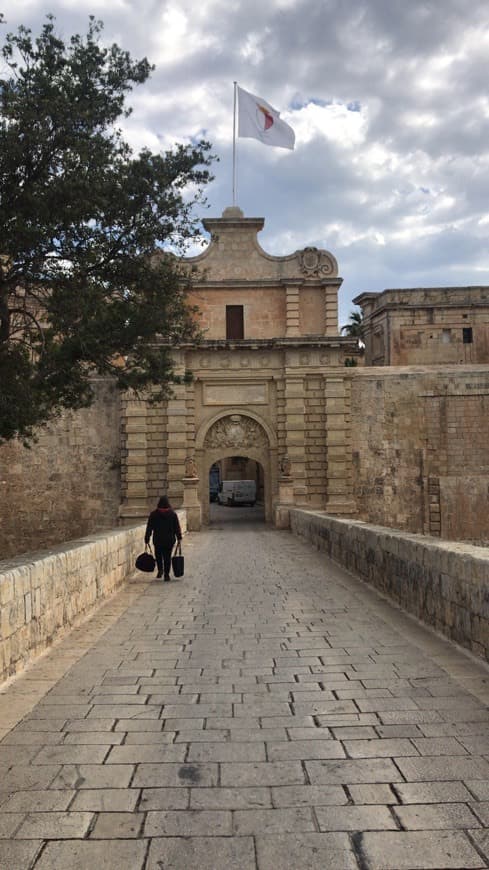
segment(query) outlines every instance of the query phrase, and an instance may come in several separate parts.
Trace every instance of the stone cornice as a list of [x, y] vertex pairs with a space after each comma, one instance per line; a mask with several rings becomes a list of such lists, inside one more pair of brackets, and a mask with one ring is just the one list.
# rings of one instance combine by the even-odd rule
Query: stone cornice
[[224, 339], [205, 339], [197, 343], [178, 345], [178, 350], [254, 350], [261, 351], [270, 349], [323, 348], [343, 348], [352, 353], [357, 352], [357, 339], [344, 336], [301, 336], [289, 338], [257, 339], [228, 340]]
[[265, 289], [284, 288], [288, 286], [309, 287], [341, 286], [344, 279], [340, 277], [322, 278], [310, 278], [305, 276], [303, 277], [295, 277], [275, 279], [237, 279], [215, 280], [195, 280], [190, 286], [189, 291], [214, 289], [218, 290], [241, 289]]

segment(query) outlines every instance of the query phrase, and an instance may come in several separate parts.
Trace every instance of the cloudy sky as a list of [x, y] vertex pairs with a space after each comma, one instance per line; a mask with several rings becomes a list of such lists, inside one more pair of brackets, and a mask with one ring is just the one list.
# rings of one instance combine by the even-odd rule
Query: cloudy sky
[[55, 14], [61, 35], [86, 32], [89, 13], [105, 21], [105, 39], [129, 50], [135, 59], [145, 56], [157, 66], [150, 81], [129, 96], [135, 112], [125, 126], [126, 136], [136, 149], [145, 144], [155, 151], [197, 137], [209, 138], [220, 161], [215, 168], [215, 180], [208, 188], [209, 215], [217, 217], [232, 200], [232, 138], [233, 80], [271, 103], [296, 132], [296, 150], [274, 149], [247, 138], [238, 140], [238, 204], [247, 216], [264, 216], [266, 223], [259, 242], [271, 254], [286, 254], [310, 244], [326, 248], [336, 256], [344, 282], [340, 295], [340, 324], [347, 322], [352, 297], [360, 292], [394, 287], [489, 284], [489, 0], [240, 0], [49, 0], [11, 0], [3, 7], [9, 31], [21, 23], [38, 31], [47, 12]]

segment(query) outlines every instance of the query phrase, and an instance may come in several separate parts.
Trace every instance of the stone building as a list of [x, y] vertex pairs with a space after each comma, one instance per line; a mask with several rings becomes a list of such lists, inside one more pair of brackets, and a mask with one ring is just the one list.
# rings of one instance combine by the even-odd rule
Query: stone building
[[256, 239], [265, 221], [246, 217], [234, 207], [204, 223], [212, 238], [202, 255], [186, 260], [193, 277], [189, 303], [197, 307], [204, 336], [201, 344], [179, 347], [175, 352], [176, 373], [192, 372], [193, 380], [178, 384], [166, 404], [154, 405], [119, 395], [110, 383], [97, 384], [97, 402], [89, 409], [63, 415], [39, 433], [39, 441], [28, 451], [17, 441], [0, 448], [0, 557], [46, 547], [103, 528], [141, 520], [165, 490], [176, 506], [186, 506], [190, 528], [198, 528], [209, 517], [209, 470], [218, 466], [231, 478], [255, 477], [264, 500], [266, 520], [286, 526], [290, 504], [347, 516], [388, 527], [452, 539], [489, 543], [489, 287], [425, 288], [360, 294], [355, 300], [364, 310], [366, 347], [361, 366], [350, 365], [359, 358], [355, 340], [338, 334], [337, 301], [341, 280], [335, 258], [327, 251], [309, 247], [286, 256], [270, 256]]
[[262, 469], [266, 520], [282, 523], [280, 506], [291, 502], [321, 508], [337, 513], [351, 512], [351, 453], [349, 428], [350, 398], [345, 360], [357, 354], [356, 341], [338, 335], [338, 291], [342, 282], [335, 258], [327, 251], [309, 247], [287, 256], [273, 256], [262, 250], [256, 236], [264, 224], [263, 218], [245, 218], [239, 208], [226, 208], [221, 218], [203, 221], [212, 238], [203, 254], [187, 260], [194, 281], [188, 304], [197, 306], [204, 339], [198, 346], [181, 347], [176, 353], [177, 372], [192, 371], [193, 382], [176, 387], [174, 398], [157, 409], [132, 400], [125, 403], [122, 518], [128, 521], [143, 515], [164, 488], [176, 504], [184, 503], [191, 512], [190, 524], [196, 527], [209, 516], [208, 477], [212, 464], [238, 456], [256, 462]]
[[389, 289], [379, 293], [362, 293], [352, 301], [363, 309], [364, 318], [365, 365], [378, 366], [461, 364], [489, 363], [489, 287], [471, 286], [407, 289]]

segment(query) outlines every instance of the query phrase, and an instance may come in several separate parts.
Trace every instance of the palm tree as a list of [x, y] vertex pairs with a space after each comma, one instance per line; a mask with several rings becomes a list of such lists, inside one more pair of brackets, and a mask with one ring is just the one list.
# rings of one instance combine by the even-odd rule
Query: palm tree
[[344, 333], [350, 337], [357, 337], [361, 342], [363, 334], [363, 322], [364, 324], [363, 312], [359, 311], [351, 311], [349, 317], [349, 322], [341, 328], [341, 332]]

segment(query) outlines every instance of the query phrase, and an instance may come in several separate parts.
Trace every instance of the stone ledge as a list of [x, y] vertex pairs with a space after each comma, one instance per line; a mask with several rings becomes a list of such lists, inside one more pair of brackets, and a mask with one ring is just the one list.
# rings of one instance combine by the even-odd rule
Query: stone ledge
[[348, 519], [341, 519], [318, 512], [290, 508], [290, 527], [292, 532], [307, 539], [331, 558], [399, 604], [403, 609], [485, 660], [489, 660], [489, 548], [417, 535]]

